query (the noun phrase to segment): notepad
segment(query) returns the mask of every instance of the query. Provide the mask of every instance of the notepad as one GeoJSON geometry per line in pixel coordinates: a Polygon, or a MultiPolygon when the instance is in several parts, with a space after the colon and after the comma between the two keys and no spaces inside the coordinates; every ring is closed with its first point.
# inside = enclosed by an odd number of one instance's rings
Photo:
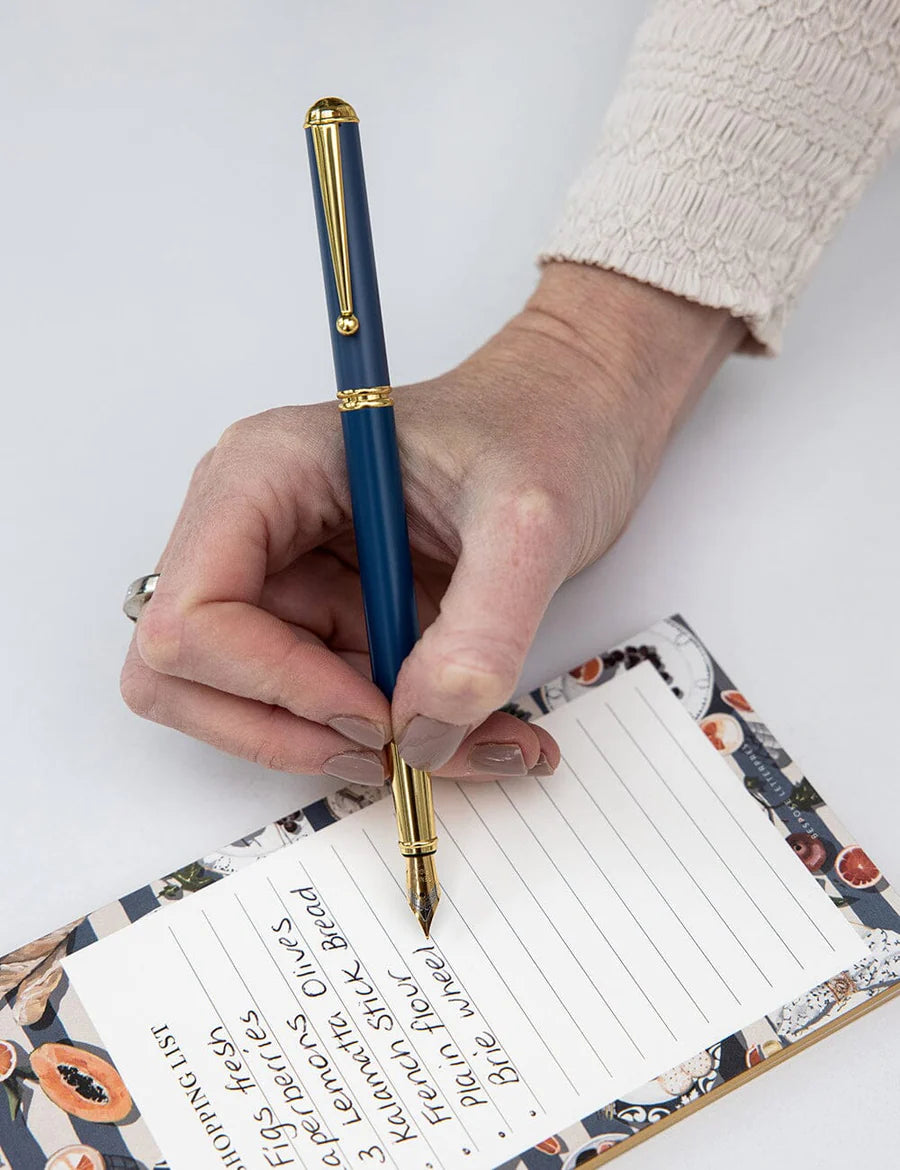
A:
{"type": "Polygon", "coordinates": [[[863,957],[863,943],[766,819],[648,663],[543,719],[564,752],[559,774],[552,778],[440,787],[438,801],[444,898],[429,942],[405,906],[392,809],[383,801],[162,915],[155,915],[68,960],[67,973],[174,1170],[218,1169],[230,1147],[234,1165],[356,1166],[377,1163],[406,1170],[464,1166],[485,1170],[780,1005],[863,957]]]}
{"type": "Polygon", "coordinates": [[[861,847],[853,845],[809,781],[681,619],[668,619],[641,637],[524,696],[512,710],[541,721],[561,746],[562,762],[554,777],[436,785],[442,897],[431,938],[426,941],[406,905],[391,802],[352,788],[282,821],[0,961],[0,994],[15,985],[0,1013],[0,1028],[19,1064],[5,1082],[11,1119],[0,1114],[0,1165],[19,1170],[243,1170],[393,1167],[397,1170],[573,1169],[610,1157],[900,988],[900,919],[895,896],[861,847]]]}

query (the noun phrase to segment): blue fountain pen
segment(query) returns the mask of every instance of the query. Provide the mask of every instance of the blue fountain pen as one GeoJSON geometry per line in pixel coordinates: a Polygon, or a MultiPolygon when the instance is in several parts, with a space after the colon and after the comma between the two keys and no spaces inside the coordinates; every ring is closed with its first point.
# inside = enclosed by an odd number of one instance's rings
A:
{"type": "MultiPolygon", "coordinates": [[[[334,362],[373,681],[390,700],[400,668],[416,641],[419,633],[404,497],[367,199],[357,115],[349,104],[337,98],[322,98],[309,109],[305,122],[334,362]]],[[[400,852],[405,858],[408,903],[428,937],[440,894],[435,864],[437,842],[430,773],[408,766],[391,743],[392,789],[400,852]]]]}

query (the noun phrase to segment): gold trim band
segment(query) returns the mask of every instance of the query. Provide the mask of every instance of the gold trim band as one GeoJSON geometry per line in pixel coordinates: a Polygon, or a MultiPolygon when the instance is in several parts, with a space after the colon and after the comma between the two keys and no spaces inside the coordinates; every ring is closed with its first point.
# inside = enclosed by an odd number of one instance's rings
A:
{"type": "Polygon", "coordinates": [[[398,842],[401,855],[407,857],[413,857],[426,856],[435,853],[437,848],[437,838],[433,837],[426,840],[406,842],[398,842]]]}
{"type": "Polygon", "coordinates": [[[379,387],[339,391],[337,395],[339,402],[339,410],[344,411],[356,410],[368,407],[384,407],[393,406],[390,386],[381,386],[379,387]]]}

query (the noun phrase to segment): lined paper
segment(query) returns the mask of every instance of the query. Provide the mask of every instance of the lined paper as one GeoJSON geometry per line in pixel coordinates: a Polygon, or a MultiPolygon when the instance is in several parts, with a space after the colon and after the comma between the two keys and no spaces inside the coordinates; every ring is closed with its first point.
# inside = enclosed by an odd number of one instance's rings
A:
{"type": "Polygon", "coordinates": [[[427,943],[404,903],[392,810],[386,800],[68,958],[67,971],[173,1170],[392,1166],[398,1170],[489,1169],[846,968],[863,954],[858,937],[648,663],[581,697],[541,720],[560,742],[564,759],[556,776],[488,784],[437,784],[440,872],[445,893],[427,943]]]}

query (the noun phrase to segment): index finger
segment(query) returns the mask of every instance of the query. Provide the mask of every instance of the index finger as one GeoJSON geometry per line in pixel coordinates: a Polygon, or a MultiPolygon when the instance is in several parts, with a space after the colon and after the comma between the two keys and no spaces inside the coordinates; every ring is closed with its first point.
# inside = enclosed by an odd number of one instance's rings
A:
{"type": "MultiPolygon", "coordinates": [[[[283,513],[292,507],[291,499],[265,498],[267,487],[250,478],[241,487],[239,473],[218,469],[215,454],[203,478],[193,489],[166,552],[152,602],[146,606],[137,626],[137,646],[142,659],[153,670],[287,710],[317,723],[363,719],[374,727],[369,746],[389,739],[389,705],[376,687],[310,633],[304,634],[258,606],[268,573],[310,544],[310,533],[292,526],[283,513]]],[[[311,566],[307,579],[298,574],[297,588],[315,592],[327,587],[311,566]]]]}

